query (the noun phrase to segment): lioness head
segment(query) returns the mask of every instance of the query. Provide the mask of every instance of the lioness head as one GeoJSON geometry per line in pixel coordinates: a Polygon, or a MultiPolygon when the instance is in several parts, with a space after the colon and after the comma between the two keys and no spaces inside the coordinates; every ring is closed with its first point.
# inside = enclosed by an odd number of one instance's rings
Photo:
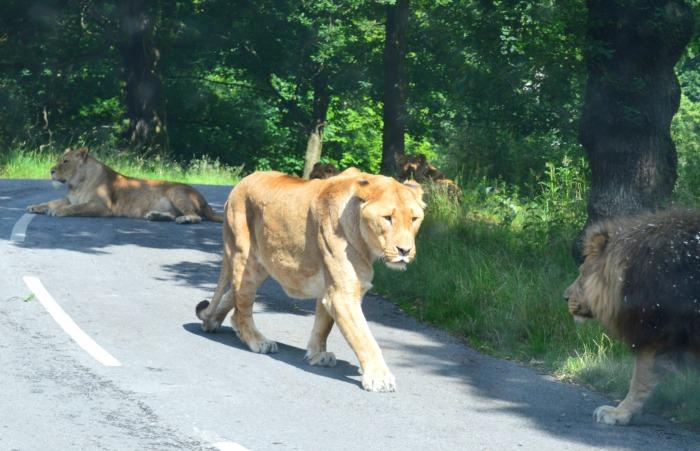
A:
{"type": "Polygon", "coordinates": [[[89,152],[88,148],[82,147],[84,148],[75,149],[67,148],[63,155],[59,159],[57,164],[50,169],[51,177],[54,182],[58,182],[62,184],[69,182],[79,176],[81,166],[87,160],[89,152]]]}
{"type": "Polygon", "coordinates": [[[602,302],[602,298],[607,298],[608,291],[617,287],[616,283],[603,285],[600,277],[604,269],[604,254],[609,240],[609,236],[604,225],[596,225],[589,230],[583,240],[583,254],[585,259],[579,268],[579,275],[571,285],[566,289],[564,296],[567,302],[569,311],[574,318],[576,322],[582,322],[593,317],[593,306],[602,302]]]}
{"type": "Polygon", "coordinates": [[[374,257],[383,261],[389,268],[402,270],[416,257],[415,238],[424,216],[423,211],[425,205],[422,200],[422,188],[415,182],[400,183],[389,177],[376,176],[369,178],[362,178],[358,180],[356,194],[361,201],[361,209],[360,231],[363,239],[374,257]]]}

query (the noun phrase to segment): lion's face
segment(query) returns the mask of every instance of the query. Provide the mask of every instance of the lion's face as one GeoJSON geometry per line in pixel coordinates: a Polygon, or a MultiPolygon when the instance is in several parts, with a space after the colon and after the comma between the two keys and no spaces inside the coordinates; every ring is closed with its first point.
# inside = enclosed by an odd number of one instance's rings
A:
{"type": "Polygon", "coordinates": [[[52,179],[54,182],[65,183],[74,178],[87,158],[88,154],[88,148],[82,148],[75,150],[68,148],[59,159],[56,165],[50,169],[52,179]]]}
{"type": "Polygon", "coordinates": [[[569,311],[577,322],[581,322],[594,317],[592,307],[596,300],[591,297],[602,293],[596,276],[600,274],[604,256],[603,256],[608,240],[608,234],[596,228],[590,231],[584,239],[583,246],[583,254],[585,258],[584,262],[579,266],[579,275],[571,285],[565,291],[564,296],[567,301],[569,311]]]}
{"type": "Polygon", "coordinates": [[[308,179],[326,179],[336,175],[339,173],[338,169],[332,164],[316,163],[313,167],[308,179]]]}
{"type": "Polygon", "coordinates": [[[421,180],[423,179],[427,169],[427,161],[424,155],[419,154],[417,155],[405,155],[397,158],[397,167],[399,175],[399,179],[404,180],[421,180]]]}
{"type": "Polygon", "coordinates": [[[372,191],[370,196],[366,198],[361,208],[360,230],[363,238],[374,257],[383,261],[389,268],[402,270],[416,257],[415,238],[424,216],[423,210],[425,206],[422,201],[422,190],[417,183],[401,184],[392,179],[388,179],[386,187],[372,191]]]}

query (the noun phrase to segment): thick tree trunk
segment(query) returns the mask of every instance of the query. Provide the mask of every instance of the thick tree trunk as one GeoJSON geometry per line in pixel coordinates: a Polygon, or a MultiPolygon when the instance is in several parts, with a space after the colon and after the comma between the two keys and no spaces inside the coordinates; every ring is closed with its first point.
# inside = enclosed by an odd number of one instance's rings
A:
{"type": "Polygon", "coordinates": [[[693,34],[693,20],[690,8],[682,0],[588,0],[588,19],[587,32],[589,43],[587,59],[588,77],[580,126],[580,140],[588,156],[591,170],[591,184],[588,202],[588,222],[619,215],[625,215],[658,208],[671,197],[677,174],[677,161],[676,150],[670,134],[670,123],[679,106],[680,90],[673,68],[693,34]]]}
{"type": "Polygon", "coordinates": [[[153,21],[149,12],[150,0],[126,0],[121,3],[120,24],[122,39],[120,48],[122,55],[126,85],[125,92],[125,100],[129,122],[127,137],[132,147],[167,151],[168,141],[165,117],[165,107],[161,92],[161,81],[159,71],[160,54],[153,41],[153,21]]]}
{"type": "Polygon", "coordinates": [[[405,61],[406,49],[406,33],[408,24],[409,6],[408,0],[397,0],[394,5],[387,5],[386,35],[384,57],[385,70],[384,91],[383,122],[383,142],[381,172],[387,175],[395,175],[395,158],[404,154],[405,150],[404,135],[407,121],[405,61]]]}
{"type": "Polygon", "coordinates": [[[305,163],[303,173],[303,178],[308,179],[315,163],[320,161],[322,149],[323,129],[325,125],[330,98],[328,90],[328,81],[324,74],[319,74],[313,79],[314,93],[312,122],[307,143],[305,158],[305,163]]]}

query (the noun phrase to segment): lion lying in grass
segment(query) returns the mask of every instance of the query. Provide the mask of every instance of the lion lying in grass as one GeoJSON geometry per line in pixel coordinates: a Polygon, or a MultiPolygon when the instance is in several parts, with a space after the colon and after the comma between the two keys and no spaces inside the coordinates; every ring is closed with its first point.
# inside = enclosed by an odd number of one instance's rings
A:
{"type": "Polygon", "coordinates": [[[326,351],[326,340],[335,322],[358,358],[362,372],[362,387],[370,391],[395,391],[395,381],[369,328],[362,311],[361,302],[373,279],[373,261],[379,259],[392,269],[404,269],[415,257],[415,238],[423,218],[424,205],[420,186],[414,183],[402,184],[389,177],[366,174],[352,168],[334,177],[309,181],[275,172],[259,172],[244,178],[232,191],[228,198],[223,229],[223,260],[218,283],[211,302],[202,301],[195,309],[205,331],[213,331],[220,325],[229,311],[235,307],[231,322],[238,336],[253,352],[263,353],[276,352],[277,344],[262,335],[255,326],[252,315],[256,289],[271,275],[292,298],[317,298],[315,320],[305,357],[311,365],[333,366],[336,361],[334,354],[326,351]]]}
{"type": "Polygon", "coordinates": [[[596,318],[613,334],[629,345],[635,357],[635,364],[628,394],[617,407],[601,406],[595,410],[594,416],[597,421],[609,424],[628,424],[634,414],[640,411],[657,382],[660,361],[690,353],[700,357],[700,212],[684,211],[672,211],[598,223],[588,228],[583,241],[584,262],[580,268],[580,275],[564,293],[571,313],[577,319],[596,318]]]}
{"type": "Polygon", "coordinates": [[[120,174],[90,156],[87,147],[74,150],[68,148],[51,171],[53,182],[67,185],[68,191],[65,197],[42,204],[27,206],[28,213],[46,214],[52,216],[117,216],[155,220],[173,220],[180,224],[189,223],[200,223],[203,216],[211,221],[222,222],[223,217],[215,213],[201,194],[194,188],[185,184],[132,178],[120,174]]]}

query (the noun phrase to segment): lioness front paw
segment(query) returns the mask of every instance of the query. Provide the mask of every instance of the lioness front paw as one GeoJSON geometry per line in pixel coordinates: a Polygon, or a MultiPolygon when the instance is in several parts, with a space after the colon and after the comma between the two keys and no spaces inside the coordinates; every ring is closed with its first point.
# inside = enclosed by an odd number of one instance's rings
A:
{"type": "Polygon", "coordinates": [[[596,421],[599,422],[611,425],[626,425],[630,422],[632,415],[629,411],[616,407],[603,405],[599,407],[594,411],[593,415],[596,421]]]}
{"type": "Polygon", "coordinates": [[[315,366],[323,366],[332,367],[336,365],[336,358],[333,352],[318,352],[311,354],[307,351],[305,358],[310,365],[315,366]]]}
{"type": "Polygon", "coordinates": [[[39,214],[43,214],[46,212],[47,208],[46,206],[38,205],[30,205],[26,207],[26,211],[29,213],[39,214]]]}
{"type": "Polygon", "coordinates": [[[278,347],[276,342],[266,339],[261,340],[251,340],[247,343],[249,348],[252,352],[264,354],[270,353],[274,353],[278,352],[278,347]]]}
{"type": "Polygon", "coordinates": [[[56,208],[48,208],[45,213],[49,216],[55,217],[59,217],[66,216],[66,210],[63,208],[58,207],[56,208]]]}
{"type": "Polygon", "coordinates": [[[371,369],[368,368],[363,370],[362,385],[365,390],[373,392],[392,392],[396,391],[396,383],[395,378],[388,368],[384,367],[385,368],[371,369]]]}

